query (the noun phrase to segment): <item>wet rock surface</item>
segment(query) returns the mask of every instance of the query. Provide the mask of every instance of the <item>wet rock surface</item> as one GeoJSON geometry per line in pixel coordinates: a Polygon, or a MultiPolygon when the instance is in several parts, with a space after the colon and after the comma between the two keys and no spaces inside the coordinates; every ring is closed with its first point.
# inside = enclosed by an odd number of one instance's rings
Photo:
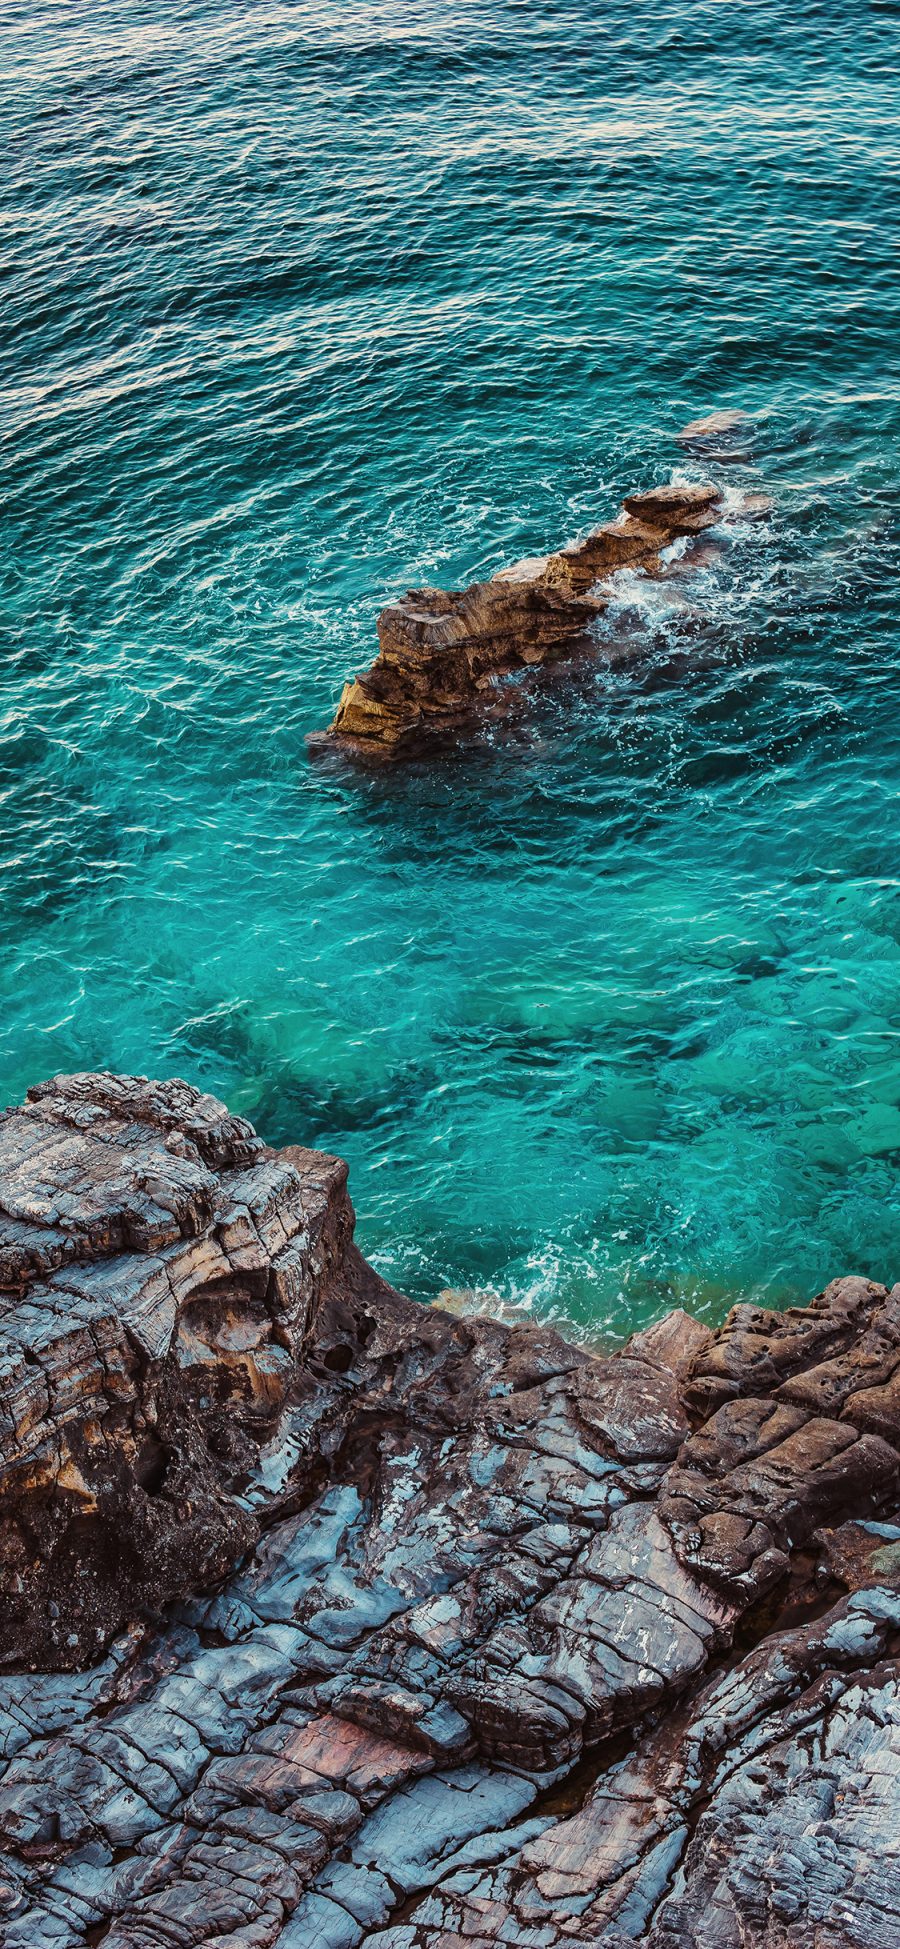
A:
{"type": "Polygon", "coordinates": [[[254,1542],[259,1529],[248,1500],[237,1492],[298,1370],[312,1313],[324,1283],[370,1276],[348,1246],[350,1219],[342,1164],[305,1151],[266,1152],[248,1124],[184,1084],[77,1074],[34,1088],[25,1105],[0,1117],[0,1660],[79,1666],[94,1657],[142,1602],[162,1602],[222,1574],[254,1542]]]}
{"type": "Polygon", "coordinates": [[[696,458],[725,462],[744,461],[751,457],[754,449],[756,428],[750,415],[739,409],[718,409],[694,420],[680,430],[677,437],[680,445],[696,458]]]}
{"type": "Polygon", "coordinates": [[[0,1122],[0,1303],[5,1415],[0,1504],[4,1671],[0,1672],[0,1937],[5,1949],[226,1945],[251,1949],[459,1949],[469,1944],[650,1944],[656,1949],[894,1944],[900,1900],[900,1446],[892,1385],[900,1370],[900,1292],[852,1277],[784,1316],[740,1305],[717,1334],[677,1313],[602,1358],[549,1331],[421,1308],[391,1291],[356,1253],[343,1166],[306,1150],[268,1151],[245,1123],[183,1084],[87,1076],[55,1079],[0,1122]]]}
{"type": "Polygon", "coordinates": [[[723,519],[723,496],[716,484],[670,484],[627,497],[618,516],[573,543],[545,556],[526,559],[460,591],[420,588],[387,607],[378,618],[379,653],[370,669],[345,685],[332,726],[306,739],[313,755],[334,752],[354,760],[375,763],[418,755],[439,740],[454,739],[478,722],[503,714],[509,706],[509,679],[519,671],[570,656],[589,645],[589,627],[608,601],[597,582],[622,567],[640,567],[651,575],[661,572],[660,554],[675,541],[700,534],[723,519]]]}

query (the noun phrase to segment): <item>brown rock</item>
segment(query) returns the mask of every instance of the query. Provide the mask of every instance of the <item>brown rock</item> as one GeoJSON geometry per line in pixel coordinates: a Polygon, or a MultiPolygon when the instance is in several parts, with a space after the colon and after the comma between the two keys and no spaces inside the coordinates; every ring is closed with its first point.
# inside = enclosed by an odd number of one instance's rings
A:
{"type": "Polygon", "coordinates": [[[689,1949],[886,1947],[900,1896],[893,1843],[900,1814],[900,1440],[882,1400],[900,1364],[898,1293],[853,1277],[784,1315],[738,1306],[717,1334],[678,1313],[635,1336],[622,1354],[593,1357],[547,1329],[419,1307],[384,1286],[356,1253],[344,1166],[300,1148],[272,1154],[241,1120],[184,1085],[89,1076],[56,1079],[0,1121],[1,1356],[7,1384],[0,1485],[0,1580],[6,1665],[0,1676],[0,1938],[4,1949],[184,1949],[214,1942],[238,1949],[475,1949],[479,1943],[550,1949],[689,1949]]]}
{"type": "Polygon", "coordinates": [[[667,484],[660,487],[626,497],[623,504],[627,513],[654,527],[667,527],[670,522],[676,521],[680,524],[677,532],[690,532],[693,524],[710,525],[715,519],[721,503],[721,491],[712,484],[690,485],[667,484]]]}
{"type": "Polygon", "coordinates": [[[684,1374],[716,1340],[714,1332],[679,1307],[632,1336],[623,1351],[627,1357],[639,1357],[666,1368],[677,1374],[684,1374]]]}
{"type": "Polygon", "coordinates": [[[816,1538],[820,1553],[820,1574],[828,1573],[852,1591],[882,1582],[895,1583],[900,1577],[900,1527],[895,1523],[851,1520],[832,1530],[824,1529],[816,1538]]]}
{"type": "Polygon", "coordinates": [[[235,1489],[281,1411],[332,1256],[350,1237],[345,1166],[309,1152],[268,1153],[247,1124],[184,1083],[149,1084],[142,1078],[79,1075],[53,1079],[0,1119],[0,1376],[0,1616],[4,1660],[79,1666],[94,1658],[128,1617],[222,1575],[257,1536],[257,1522],[235,1489]]]}
{"type": "Polygon", "coordinates": [[[385,608],[378,620],[379,654],[370,669],[345,685],[332,726],[306,740],[312,753],[335,751],[351,758],[375,762],[415,755],[436,739],[455,737],[480,719],[504,709],[503,682],[518,670],[568,657],[587,644],[590,624],[605,604],[593,587],[601,576],[630,563],[658,568],[659,552],[679,536],[697,533],[720,518],[721,495],[715,486],[670,485],[627,499],[622,515],[574,543],[546,557],[526,559],[458,593],[423,587],[385,608]]]}

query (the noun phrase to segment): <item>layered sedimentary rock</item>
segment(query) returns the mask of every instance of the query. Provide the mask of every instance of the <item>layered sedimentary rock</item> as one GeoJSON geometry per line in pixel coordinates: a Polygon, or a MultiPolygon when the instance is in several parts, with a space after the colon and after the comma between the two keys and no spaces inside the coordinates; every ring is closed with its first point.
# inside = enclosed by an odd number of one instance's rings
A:
{"type": "Polygon", "coordinates": [[[460,591],[418,588],[383,610],[378,620],[379,653],[370,669],[346,685],[330,729],[306,740],[312,753],[335,751],[353,759],[376,762],[415,755],[438,740],[457,736],[474,722],[504,709],[503,683],[518,671],[573,655],[608,600],[594,585],[618,568],[641,565],[649,573],[659,572],[661,552],[679,538],[701,533],[721,520],[722,496],[715,484],[667,485],[627,497],[618,517],[548,556],[526,559],[460,591]]]}
{"type": "Polygon", "coordinates": [[[269,1152],[242,1121],[183,1084],[86,1076],[55,1079],[0,1122],[5,1431],[0,1494],[5,1669],[0,1675],[0,1940],[7,1949],[104,1943],[107,1949],[357,1949],[483,1949],[486,1944],[681,1949],[891,1944],[900,1898],[895,1835],[900,1806],[900,1290],[849,1277],[784,1316],[740,1305],[717,1334],[677,1313],[605,1358],[566,1344],[554,1331],[420,1308],[385,1286],[355,1252],[344,1167],[307,1151],[269,1152]]]}
{"type": "Polygon", "coordinates": [[[225,1572],[259,1534],[252,1510],[233,1488],[253,1465],[300,1366],[309,1323],[324,1282],[332,1297],[362,1266],[350,1252],[343,1165],[302,1150],[268,1154],[248,1124],[184,1084],[76,1074],[33,1089],[26,1104],[0,1119],[0,1662],[41,1659],[77,1666],[94,1656],[142,1602],[163,1602],[225,1572]]]}

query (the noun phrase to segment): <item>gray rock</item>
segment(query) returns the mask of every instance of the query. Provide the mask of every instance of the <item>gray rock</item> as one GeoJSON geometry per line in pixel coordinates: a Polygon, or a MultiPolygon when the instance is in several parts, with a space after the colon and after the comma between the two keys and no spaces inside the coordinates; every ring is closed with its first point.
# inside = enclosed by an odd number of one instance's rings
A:
{"type": "Polygon", "coordinates": [[[546,1330],[422,1309],[385,1286],[355,1252],[344,1167],[299,1149],[274,1155],[220,1105],[179,1084],[81,1077],[56,1079],[0,1121],[3,1358],[9,1382],[0,1479],[0,1602],[6,1627],[0,1693],[0,1942],[60,1949],[227,1949],[478,1949],[478,1944],[724,1949],[893,1944],[900,1898],[893,1838],[900,1813],[900,1444],[890,1408],[900,1360],[898,1291],[850,1278],[783,1316],[738,1306],[717,1334],[678,1314],[635,1337],[621,1355],[598,1359],[546,1330]]]}

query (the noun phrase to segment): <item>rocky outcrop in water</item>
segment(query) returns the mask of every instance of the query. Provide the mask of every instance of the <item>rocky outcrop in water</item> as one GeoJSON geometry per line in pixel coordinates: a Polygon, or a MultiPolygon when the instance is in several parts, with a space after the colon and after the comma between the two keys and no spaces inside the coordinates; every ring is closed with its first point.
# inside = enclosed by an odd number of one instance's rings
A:
{"type": "Polygon", "coordinates": [[[332,726],[306,740],[313,754],[332,751],[357,760],[376,762],[414,756],[438,740],[451,738],[504,709],[503,681],[518,671],[573,655],[607,600],[595,587],[599,579],[622,567],[639,565],[649,572],[658,571],[660,553],[678,538],[698,534],[722,518],[721,490],[708,484],[668,485],[627,497],[619,516],[554,554],[522,561],[458,592],[422,587],[387,607],[378,618],[379,653],[370,670],[346,684],[332,726]]]}
{"type": "Polygon", "coordinates": [[[606,1358],[567,1344],[551,1330],[424,1310],[386,1287],[355,1251],[344,1167],[306,1150],[268,1151],[244,1122],[184,1084],[84,1075],[53,1080],[0,1122],[0,1312],[5,1380],[0,1539],[4,1671],[0,1675],[0,1939],[6,1949],[98,1944],[110,1949],[437,1949],[649,1943],[655,1949],[888,1948],[900,1903],[895,1835],[900,1806],[900,1290],[849,1277],[784,1316],[740,1305],[717,1334],[676,1313],[606,1358]]]}

